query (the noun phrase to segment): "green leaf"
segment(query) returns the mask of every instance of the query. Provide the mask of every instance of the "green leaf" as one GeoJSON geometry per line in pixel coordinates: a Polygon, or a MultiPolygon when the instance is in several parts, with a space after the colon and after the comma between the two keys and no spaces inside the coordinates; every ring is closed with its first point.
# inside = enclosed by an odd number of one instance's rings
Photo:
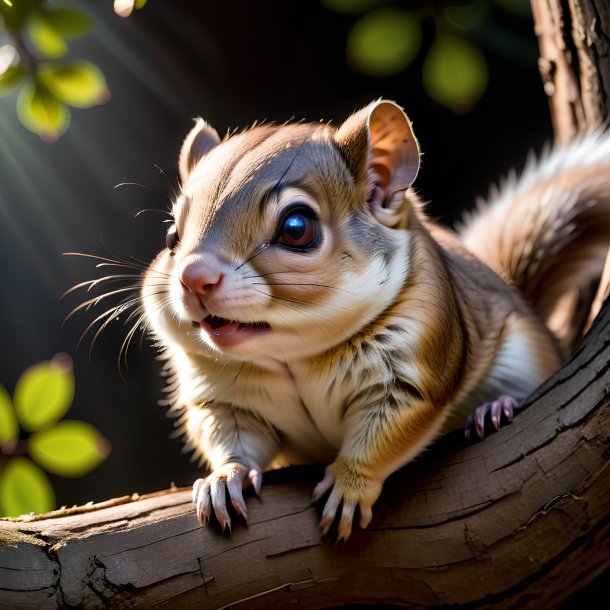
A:
{"type": "Polygon", "coordinates": [[[0,96],[6,95],[12,92],[18,85],[22,83],[26,75],[26,71],[19,65],[15,65],[9,67],[0,77],[0,96]]]}
{"type": "Polygon", "coordinates": [[[55,496],[50,481],[44,472],[29,459],[25,457],[16,457],[10,459],[6,467],[0,473],[0,513],[5,516],[14,517],[32,512],[37,513],[43,513],[54,509],[55,503],[55,496]]]}
{"type": "Polygon", "coordinates": [[[13,441],[17,439],[19,430],[18,423],[10,396],[4,387],[0,384],[0,446],[1,446],[8,441],[13,441]]]}
{"type": "Polygon", "coordinates": [[[72,403],[74,395],[74,379],[71,360],[66,354],[56,356],[53,360],[36,364],[26,370],[21,376],[17,382],[14,394],[15,410],[23,428],[28,431],[33,432],[52,425],[66,413],[72,403]]]}
{"type": "Polygon", "coordinates": [[[388,7],[375,10],[361,18],[353,27],[348,36],[347,45],[347,54],[349,65],[359,72],[375,76],[390,76],[398,73],[407,67],[417,55],[421,45],[421,29],[419,19],[412,13],[395,8],[388,7]]]}
{"type": "Polygon", "coordinates": [[[109,442],[103,438],[96,428],[86,422],[75,420],[66,420],[58,423],[52,427],[35,433],[30,437],[28,443],[29,453],[36,462],[50,472],[66,477],[76,477],[84,475],[96,467],[105,459],[109,452],[109,442]]]}
{"type": "Polygon", "coordinates": [[[373,7],[379,4],[382,0],[321,0],[321,3],[328,9],[337,13],[350,14],[363,13],[369,10],[373,7]]]}
{"type": "Polygon", "coordinates": [[[440,104],[458,113],[468,112],[485,92],[488,80],[488,70],[486,61],[479,49],[467,40],[459,37],[447,34],[438,34],[429,51],[424,61],[422,72],[423,84],[429,96],[440,104]]]}
{"type": "Polygon", "coordinates": [[[110,95],[104,75],[95,65],[89,62],[82,61],[67,63],[50,63],[43,66],[39,69],[38,77],[48,90],[52,94],[60,101],[75,107],[85,108],[104,103],[108,100],[110,95]]]}
{"type": "Polygon", "coordinates": [[[63,8],[33,13],[28,22],[28,31],[30,39],[40,52],[50,58],[55,59],[62,57],[66,54],[68,47],[65,38],[76,38],[84,35],[93,28],[94,21],[86,14],[78,10],[63,8]]]}
{"type": "Polygon", "coordinates": [[[135,10],[139,10],[143,8],[147,3],[148,0],[135,0],[135,10]]]}
{"type": "Polygon", "coordinates": [[[68,49],[67,43],[55,27],[46,19],[44,14],[37,13],[32,16],[28,22],[28,31],[30,39],[36,48],[47,57],[55,59],[64,56],[68,49]]]}
{"type": "Polygon", "coordinates": [[[17,100],[17,115],[24,126],[41,137],[45,142],[55,142],[68,128],[70,117],[69,109],[63,104],[43,86],[30,80],[22,89],[17,100]]]}
{"type": "Polygon", "coordinates": [[[48,25],[54,29],[56,33],[63,37],[74,38],[80,37],[91,31],[94,25],[94,21],[86,14],[78,10],[65,8],[47,10],[44,14],[44,18],[48,25]]]}

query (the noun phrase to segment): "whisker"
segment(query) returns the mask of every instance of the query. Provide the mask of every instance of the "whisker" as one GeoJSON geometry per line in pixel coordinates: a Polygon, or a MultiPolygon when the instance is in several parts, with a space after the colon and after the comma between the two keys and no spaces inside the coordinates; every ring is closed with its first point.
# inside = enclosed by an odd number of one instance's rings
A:
{"type": "MultiPolygon", "coordinates": [[[[88,325],[78,339],[76,348],[78,349],[91,329],[94,328],[97,323],[105,318],[107,319],[102,327],[104,327],[109,320],[116,319],[115,313],[119,306],[115,306],[101,314],[92,321],[88,325]]],[[[89,354],[91,355],[92,343],[89,354]]],[[[97,332],[94,340],[98,334],[97,332]]]]}
{"type": "Polygon", "coordinates": [[[136,321],[126,335],[121,345],[117,360],[117,364],[119,371],[119,373],[123,378],[121,370],[121,363],[123,363],[127,372],[129,369],[127,355],[133,337],[140,327],[141,323],[146,319],[146,314],[141,312],[136,321]]]}
{"type": "Polygon", "coordinates": [[[171,203],[167,199],[165,195],[158,191],[140,183],[134,182],[122,182],[115,185],[114,189],[116,189],[127,186],[135,186],[139,187],[152,194],[156,196],[164,202],[166,206],[171,206],[171,203]]]}
{"type": "Polygon", "coordinates": [[[174,199],[178,199],[179,196],[174,187],[174,185],[170,180],[165,172],[158,164],[154,164],[154,165],[160,173],[165,179],[173,195],[174,199]]]}
{"type": "MultiPolygon", "coordinates": [[[[357,294],[353,291],[350,291],[346,289],[329,285],[321,284],[313,282],[309,283],[305,282],[300,283],[298,282],[263,282],[254,284],[258,285],[281,286],[309,286],[330,289],[347,293],[348,294],[357,294]]],[[[285,275],[286,271],[280,271],[276,272],[272,272],[261,274],[244,275],[245,280],[261,279],[276,275],[285,275]]]]}
{"type": "Polygon", "coordinates": [[[146,270],[155,271],[160,274],[164,275],[164,276],[169,278],[173,276],[170,274],[151,267],[151,263],[142,259],[137,258],[132,256],[133,257],[129,257],[129,260],[134,261],[142,266],[146,270]]]}
{"type": "Polygon", "coordinates": [[[147,208],[140,210],[136,213],[135,212],[134,218],[138,218],[142,214],[150,212],[154,213],[158,213],[170,216],[171,218],[171,214],[172,213],[167,210],[162,210],[154,208],[147,208]]]}
{"type": "MultiPolygon", "coordinates": [[[[272,190],[272,196],[278,194],[280,190],[282,182],[294,163],[302,147],[307,140],[303,140],[297,147],[295,153],[272,190]]],[[[238,270],[257,256],[271,244],[269,242],[265,242],[256,248],[251,255],[246,258],[235,270],[238,270]]]]}
{"type": "MultiPolygon", "coordinates": [[[[77,306],[68,314],[64,320],[64,324],[75,314],[83,309],[88,310],[92,307],[94,307],[103,300],[109,297],[128,292],[132,292],[140,289],[137,285],[127,287],[111,291],[94,297],[85,301],[77,306]]],[[[142,298],[140,295],[138,298],[142,298]]]]}
{"type": "MultiPolygon", "coordinates": [[[[296,305],[310,305],[313,303],[300,299],[290,299],[286,297],[282,297],[275,295],[268,295],[272,298],[276,299],[290,302],[296,305]]],[[[364,319],[364,315],[351,309],[325,302],[324,305],[327,307],[331,307],[335,309],[347,312],[357,316],[364,319]]],[[[323,318],[327,321],[331,321],[325,318],[323,318]]],[[[323,316],[317,315],[318,318],[323,316]]],[[[313,312],[308,312],[314,315],[313,312]]]]}
{"type": "Polygon", "coordinates": [[[281,286],[308,286],[321,288],[325,288],[339,291],[344,292],[350,294],[357,294],[353,291],[350,291],[345,289],[328,285],[321,284],[315,283],[304,283],[282,282],[253,282],[253,285],[281,286]]]}
{"type": "MultiPolygon", "coordinates": [[[[311,312],[305,311],[296,307],[292,307],[283,302],[279,304],[289,309],[311,318],[314,317],[321,318],[326,321],[330,321],[341,333],[345,335],[345,330],[335,323],[311,312]]],[[[288,325],[285,319],[280,313],[271,311],[270,313],[274,313],[283,320],[292,331],[295,334],[299,337],[308,351],[310,358],[312,357],[309,347],[305,342],[301,334],[290,325],[288,325]]],[[[330,339],[324,329],[319,324],[312,320],[313,322],[326,337],[330,348],[331,343],[330,339]]],[[[257,289],[253,289],[262,294],[268,295],[257,289]]],[[[271,294],[271,298],[280,299],[279,297],[275,297],[271,294]]],[[[346,340],[349,337],[345,336],[346,340]]]]}
{"type": "Polygon", "coordinates": [[[144,270],[149,267],[145,262],[137,261],[141,265],[137,266],[132,261],[131,263],[127,260],[122,260],[115,258],[110,258],[92,254],[79,252],[64,252],[63,256],[75,256],[100,261],[102,262],[95,267],[115,266],[120,267],[124,267],[132,269],[144,270]]]}
{"type": "Polygon", "coordinates": [[[235,271],[239,270],[242,267],[253,259],[257,256],[271,244],[269,242],[265,242],[257,247],[250,256],[245,259],[239,266],[235,268],[235,271]]]}
{"type": "Polygon", "coordinates": [[[278,194],[280,189],[283,181],[289,171],[293,165],[301,150],[303,146],[309,139],[305,139],[297,146],[295,153],[277,182],[273,190],[278,194]]]}
{"type": "MultiPolygon", "coordinates": [[[[151,267],[151,262],[134,257],[124,258],[116,256],[113,258],[86,253],[72,251],[63,253],[66,256],[74,256],[86,258],[93,260],[99,261],[95,268],[114,267],[130,269],[140,271],[154,272],[169,279],[171,275],[158,269],[151,267]]],[[[107,250],[111,251],[106,245],[107,250]]]]}
{"type": "MultiPolygon", "coordinates": [[[[91,355],[93,348],[99,336],[108,325],[110,323],[139,302],[142,302],[142,298],[139,294],[138,296],[124,301],[116,306],[111,308],[93,320],[87,327],[81,336],[77,345],[77,349],[84,338],[91,329],[100,321],[106,318],[96,331],[92,338],[92,341],[89,350],[89,357],[91,355]]],[[[156,296],[165,293],[163,292],[159,292],[156,296]]]]}
{"type": "Polygon", "coordinates": [[[122,274],[118,275],[107,276],[91,280],[84,281],[68,289],[60,296],[60,300],[67,296],[69,294],[81,288],[86,288],[86,292],[90,292],[95,287],[100,284],[105,282],[107,283],[130,280],[137,280],[141,279],[141,276],[137,274],[122,274]]]}
{"type": "MultiPolygon", "coordinates": [[[[309,346],[305,340],[301,333],[300,333],[291,325],[287,321],[279,312],[275,311],[269,311],[274,315],[280,318],[284,323],[300,340],[303,345],[306,349],[310,358],[312,357],[311,351],[309,346]]],[[[289,309],[296,310],[296,308],[292,308],[284,304],[280,303],[289,309]]],[[[321,331],[325,334],[322,328],[319,327],[321,331]]],[[[284,360],[287,361],[284,353],[284,360]]]]}

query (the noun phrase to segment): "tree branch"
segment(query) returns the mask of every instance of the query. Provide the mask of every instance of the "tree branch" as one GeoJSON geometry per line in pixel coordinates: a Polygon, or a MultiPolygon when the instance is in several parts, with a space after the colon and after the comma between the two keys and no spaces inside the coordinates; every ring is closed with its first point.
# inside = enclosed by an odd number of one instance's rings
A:
{"type": "Polygon", "coordinates": [[[540,52],[539,66],[545,91],[549,98],[555,135],[557,142],[569,141],[575,134],[602,126],[607,119],[610,106],[610,8],[606,0],[532,0],[535,32],[539,40],[540,52]]]}
{"type": "Polygon", "coordinates": [[[593,327],[571,360],[531,397],[529,406],[511,425],[476,445],[467,445],[458,434],[442,439],[432,451],[388,480],[369,529],[356,531],[344,546],[322,541],[318,528],[319,510],[309,504],[311,491],[322,471],[313,467],[288,469],[267,474],[261,501],[248,497],[249,524],[246,528],[234,515],[232,536],[224,538],[217,529],[198,527],[188,490],[173,490],[142,497],[116,499],[105,506],[91,505],[42,517],[0,521],[0,608],[81,606],[86,608],[135,606],[219,608],[322,607],[351,602],[397,603],[431,607],[452,603],[455,607],[532,608],[551,607],[585,585],[610,566],[610,307],[607,302],[593,327]]]}

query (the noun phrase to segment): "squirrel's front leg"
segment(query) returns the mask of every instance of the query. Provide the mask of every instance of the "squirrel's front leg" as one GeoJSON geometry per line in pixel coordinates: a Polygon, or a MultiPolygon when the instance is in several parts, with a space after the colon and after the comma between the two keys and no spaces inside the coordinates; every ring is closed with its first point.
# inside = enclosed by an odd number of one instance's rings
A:
{"type": "Polygon", "coordinates": [[[427,403],[418,395],[403,390],[390,389],[386,395],[371,404],[366,401],[351,405],[347,410],[344,423],[345,434],[341,449],[335,461],[327,467],[322,481],[314,488],[313,501],[317,501],[332,487],[324,508],[320,525],[323,535],[327,534],[341,506],[337,541],[345,541],[350,535],[356,506],[360,513],[359,525],[363,528],[367,527],[372,518],[372,506],[379,496],[385,479],[393,472],[420,453],[439,432],[444,418],[442,410],[427,403]]]}
{"type": "Polygon", "coordinates": [[[193,502],[196,507],[198,519],[201,525],[208,525],[213,513],[224,530],[231,528],[231,522],[227,507],[227,492],[235,511],[246,520],[247,512],[242,490],[251,484],[258,496],[262,482],[262,471],[277,453],[280,443],[276,432],[273,428],[251,414],[224,403],[207,403],[188,407],[185,416],[185,426],[189,439],[210,465],[211,472],[206,478],[198,479],[193,486],[193,502]]]}

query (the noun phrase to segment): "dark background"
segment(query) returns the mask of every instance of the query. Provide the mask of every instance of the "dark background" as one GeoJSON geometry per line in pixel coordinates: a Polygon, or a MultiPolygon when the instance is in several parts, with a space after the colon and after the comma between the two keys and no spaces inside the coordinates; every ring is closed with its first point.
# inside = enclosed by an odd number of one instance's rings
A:
{"type": "MultiPolygon", "coordinates": [[[[89,354],[90,338],[77,349],[78,337],[102,308],[76,315],[62,328],[63,317],[86,296],[82,292],[60,300],[61,294],[73,284],[99,276],[92,261],[62,255],[71,251],[151,259],[165,243],[163,215],[151,212],[135,216],[142,209],[168,210],[177,178],[176,161],[181,142],[192,125],[192,117],[203,115],[220,133],[264,119],[281,122],[292,118],[340,122],[356,109],[381,96],[398,101],[408,111],[425,157],[416,185],[434,217],[450,223],[511,166],[521,166],[529,149],[539,149],[551,136],[548,108],[536,66],[537,48],[531,22],[506,12],[491,1],[491,29],[477,41],[486,55],[490,72],[488,91],[470,113],[458,115],[432,102],[423,90],[420,79],[422,56],[434,35],[432,22],[425,22],[422,52],[411,67],[394,77],[379,79],[356,74],[346,66],[345,43],[348,31],[359,16],[332,13],[316,0],[192,2],[155,0],[125,21],[113,13],[111,0],[70,3],[88,12],[97,20],[94,33],[71,45],[70,57],[92,60],[103,70],[113,95],[109,104],[91,109],[73,111],[71,128],[56,144],[46,144],[17,123],[14,95],[0,100],[0,382],[11,392],[20,373],[31,364],[65,351],[75,359],[76,399],[67,417],[85,419],[97,427],[112,443],[112,453],[94,473],[73,481],[52,476],[59,504],[72,504],[164,488],[172,482],[189,486],[199,471],[182,452],[181,440],[171,437],[174,424],[158,401],[163,397],[160,365],[148,338],[135,338],[121,373],[117,364],[119,349],[128,328],[119,321],[108,326],[89,354]],[[113,188],[124,181],[144,185],[113,188]],[[510,36],[495,36],[493,28],[510,36]]],[[[409,7],[423,2],[393,3],[409,7]]]]}

